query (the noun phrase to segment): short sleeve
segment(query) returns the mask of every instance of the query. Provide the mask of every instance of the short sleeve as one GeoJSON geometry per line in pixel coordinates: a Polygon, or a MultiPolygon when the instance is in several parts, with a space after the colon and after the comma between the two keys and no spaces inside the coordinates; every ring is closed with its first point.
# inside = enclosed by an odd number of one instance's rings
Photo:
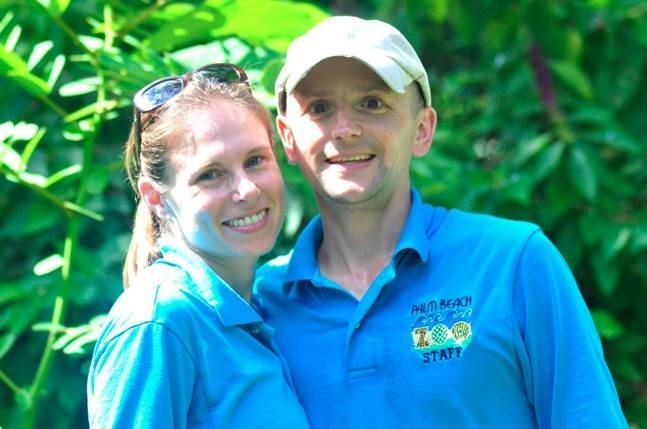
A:
{"type": "Polygon", "coordinates": [[[535,407],[539,428],[628,428],[627,422],[623,415],[614,383],[604,359],[602,346],[588,309],[567,264],[557,250],[540,230],[530,236],[522,252],[518,263],[513,292],[513,309],[520,336],[519,352],[526,381],[528,397],[535,407]]]}
{"type": "Polygon", "coordinates": [[[117,427],[122,428],[184,428],[187,424],[188,408],[191,400],[195,376],[195,367],[187,350],[175,333],[161,323],[147,322],[129,328],[103,344],[98,344],[94,356],[88,383],[88,404],[90,427],[95,428],[117,427]]]}

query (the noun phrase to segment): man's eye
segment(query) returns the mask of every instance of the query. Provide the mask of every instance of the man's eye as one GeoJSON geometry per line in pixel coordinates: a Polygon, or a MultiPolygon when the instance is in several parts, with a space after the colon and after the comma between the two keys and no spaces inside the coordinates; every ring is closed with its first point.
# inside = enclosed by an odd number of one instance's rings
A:
{"type": "Polygon", "coordinates": [[[362,101],[361,106],[370,109],[379,109],[383,107],[384,107],[384,103],[379,98],[375,97],[367,97],[362,101]]]}
{"type": "Polygon", "coordinates": [[[322,101],[316,101],[310,106],[309,111],[310,113],[315,114],[321,114],[326,112],[330,109],[329,108],[328,104],[322,101]]]}
{"type": "Polygon", "coordinates": [[[217,179],[223,175],[219,172],[215,170],[209,170],[200,174],[197,178],[197,182],[204,181],[209,181],[217,179]]]}
{"type": "Polygon", "coordinates": [[[246,168],[254,167],[260,165],[263,161],[263,157],[259,156],[253,156],[246,160],[245,165],[246,168]]]}

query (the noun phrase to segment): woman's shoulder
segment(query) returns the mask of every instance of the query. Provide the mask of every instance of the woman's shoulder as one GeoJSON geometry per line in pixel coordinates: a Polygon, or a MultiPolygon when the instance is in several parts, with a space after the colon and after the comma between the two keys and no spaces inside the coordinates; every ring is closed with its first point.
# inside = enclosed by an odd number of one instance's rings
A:
{"type": "Polygon", "coordinates": [[[108,315],[103,337],[103,341],[108,341],[128,330],[137,327],[142,327],[148,324],[158,324],[173,330],[181,323],[182,319],[190,315],[195,304],[183,286],[187,279],[185,274],[182,270],[156,266],[151,266],[138,276],[133,286],[125,290],[114,303],[108,315]]]}

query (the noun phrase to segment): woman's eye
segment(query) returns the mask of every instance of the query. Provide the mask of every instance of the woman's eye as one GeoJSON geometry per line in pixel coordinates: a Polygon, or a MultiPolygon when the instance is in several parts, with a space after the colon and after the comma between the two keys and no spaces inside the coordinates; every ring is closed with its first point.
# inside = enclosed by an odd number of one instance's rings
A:
{"type": "Polygon", "coordinates": [[[361,106],[370,109],[379,109],[383,107],[384,107],[384,103],[379,98],[375,97],[367,97],[362,101],[361,106]]]}
{"type": "Polygon", "coordinates": [[[330,109],[327,103],[322,101],[316,101],[310,106],[309,111],[310,113],[315,114],[321,114],[326,112],[330,109]]]}
{"type": "Polygon", "coordinates": [[[245,166],[246,168],[253,167],[260,165],[263,161],[263,157],[259,156],[252,156],[245,162],[245,166]]]}

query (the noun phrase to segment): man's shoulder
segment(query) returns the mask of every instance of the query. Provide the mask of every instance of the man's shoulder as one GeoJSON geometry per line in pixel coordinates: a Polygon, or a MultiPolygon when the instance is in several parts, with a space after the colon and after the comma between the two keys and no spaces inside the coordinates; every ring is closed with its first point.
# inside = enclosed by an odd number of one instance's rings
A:
{"type": "Polygon", "coordinates": [[[526,241],[537,232],[542,230],[539,226],[529,221],[517,220],[481,213],[476,213],[464,211],[452,208],[449,212],[443,229],[452,235],[463,238],[470,238],[482,240],[489,240],[493,243],[511,244],[512,243],[522,243],[526,241]]]}

